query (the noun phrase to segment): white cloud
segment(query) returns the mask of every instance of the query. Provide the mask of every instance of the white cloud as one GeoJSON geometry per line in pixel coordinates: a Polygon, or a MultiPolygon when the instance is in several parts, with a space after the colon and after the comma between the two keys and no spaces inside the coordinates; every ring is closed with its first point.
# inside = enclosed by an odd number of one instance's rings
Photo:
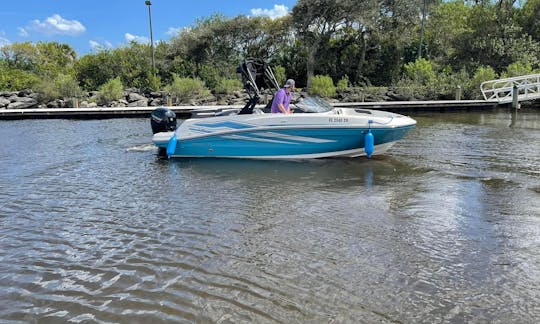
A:
{"type": "Polygon", "coordinates": [[[25,28],[19,27],[18,28],[19,32],[18,35],[22,37],[27,37],[29,35],[25,28]]]}
{"type": "Polygon", "coordinates": [[[125,36],[126,41],[128,42],[135,41],[135,42],[143,44],[150,43],[150,40],[146,37],[142,36],[138,36],[130,34],[131,33],[126,33],[125,36]]]}
{"type": "Polygon", "coordinates": [[[96,41],[90,39],[89,44],[92,49],[97,51],[105,49],[109,49],[113,47],[111,43],[107,41],[100,43],[96,41]]]}
{"type": "Polygon", "coordinates": [[[284,5],[276,5],[278,4],[274,5],[273,9],[267,9],[257,8],[251,9],[251,14],[254,16],[267,16],[273,19],[279,18],[284,16],[288,14],[288,9],[289,8],[284,5]]]}
{"type": "Polygon", "coordinates": [[[6,45],[10,45],[11,43],[6,37],[6,36],[5,32],[1,31],[0,32],[0,47],[2,47],[6,45]]]}
{"type": "Polygon", "coordinates": [[[77,36],[85,32],[86,28],[77,20],[69,20],[65,19],[58,14],[55,14],[45,19],[45,21],[35,20],[30,23],[27,27],[23,28],[19,28],[20,32],[27,35],[27,30],[33,31],[50,36],[53,35],[60,35],[77,36]]]}
{"type": "Polygon", "coordinates": [[[173,27],[169,27],[166,33],[167,36],[172,37],[177,36],[181,33],[180,32],[184,30],[186,28],[179,27],[177,28],[173,27]]]}

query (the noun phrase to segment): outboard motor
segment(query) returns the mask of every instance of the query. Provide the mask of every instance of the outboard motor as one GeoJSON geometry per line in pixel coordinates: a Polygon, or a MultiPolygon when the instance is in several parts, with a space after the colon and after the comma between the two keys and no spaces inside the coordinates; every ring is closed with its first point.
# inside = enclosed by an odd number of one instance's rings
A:
{"type": "Polygon", "coordinates": [[[153,134],[160,132],[173,131],[177,128],[177,121],[176,114],[171,110],[167,108],[161,107],[154,110],[151,114],[151,125],[153,134]]]}

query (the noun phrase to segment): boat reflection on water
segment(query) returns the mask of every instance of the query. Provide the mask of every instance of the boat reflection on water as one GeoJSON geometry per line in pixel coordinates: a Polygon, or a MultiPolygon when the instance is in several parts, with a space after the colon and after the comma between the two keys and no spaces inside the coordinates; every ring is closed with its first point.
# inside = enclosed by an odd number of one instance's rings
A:
{"type": "Polygon", "coordinates": [[[330,188],[362,186],[369,187],[376,186],[379,180],[387,181],[387,179],[404,170],[410,170],[409,166],[390,156],[380,156],[370,160],[363,158],[324,159],[312,160],[288,161],[251,160],[237,159],[178,159],[166,161],[162,160],[157,161],[172,173],[181,173],[188,179],[197,179],[211,182],[216,181],[241,181],[248,185],[272,184],[277,183],[295,185],[307,182],[311,185],[326,186],[330,188]]]}

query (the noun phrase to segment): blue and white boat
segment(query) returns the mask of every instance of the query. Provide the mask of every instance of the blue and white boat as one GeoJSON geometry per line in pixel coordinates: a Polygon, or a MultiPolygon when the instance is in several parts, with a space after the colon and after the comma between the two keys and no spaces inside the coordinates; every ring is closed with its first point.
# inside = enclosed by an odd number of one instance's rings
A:
{"type": "MultiPolygon", "coordinates": [[[[333,108],[329,110],[311,113],[277,114],[265,113],[258,109],[251,114],[220,116],[205,118],[193,118],[183,121],[175,131],[159,132],[153,135],[153,143],[158,147],[166,150],[169,145],[167,155],[171,157],[205,157],[228,158],[273,159],[304,159],[334,157],[352,157],[381,154],[385,152],[415,126],[416,121],[408,117],[389,112],[360,109],[340,108],[333,108]],[[371,146],[369,137],[373,138],[371,146]]],[[[307,98],[308,107],[321,109],[321,105],[312,105],[318,101],[307,98]]]]}
{"type": "Polygon", "coordinates": [[[384,153],[416,125],[416,121],[406,116],[384,111],[333,107],[325,101],[319,98],[306,97],[296,103],[293,114],[279,114],[265,113],[262,109],[254,108],[259,96],[252,100],[242,109],[230,110],[218,113],[214,116],[205,118],[191,118],[184,121],[177,127],[172,112],[163,107],[159,113],[152,115],[152,124],[154,130],[153,143],[169,157],[198,157],[262,159],[312,159],[317,158],[370,156],[384,153]],[[154,124],[171,121],[168,125],[154,128],[154,124]]]}

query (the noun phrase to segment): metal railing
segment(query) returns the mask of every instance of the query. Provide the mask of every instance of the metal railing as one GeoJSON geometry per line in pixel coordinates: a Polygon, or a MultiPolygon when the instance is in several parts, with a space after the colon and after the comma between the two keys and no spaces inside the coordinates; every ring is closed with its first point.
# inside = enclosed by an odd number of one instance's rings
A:
{"type": "Polygon", "coordinates": [[[485,100],[495,100],[501,103],[509,103],[513,102],[513,94],[516,90],[518,96],[518,101],[534,100],[540,98],[540,74],[534,74],[530,75],[527,75],[516,77],[487,81],[483,82],[480,87],[485,100]]]}

